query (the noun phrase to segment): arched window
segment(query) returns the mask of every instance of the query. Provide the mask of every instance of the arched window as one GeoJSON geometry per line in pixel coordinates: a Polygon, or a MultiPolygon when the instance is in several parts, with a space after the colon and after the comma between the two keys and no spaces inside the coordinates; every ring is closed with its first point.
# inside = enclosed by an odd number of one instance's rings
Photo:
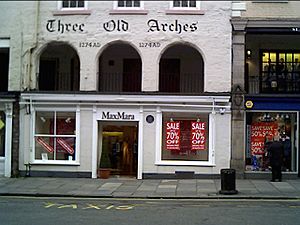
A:
{"type": "Polygon", "coordinates": [[[203,59],[199,52],[194,48],[190,46],[183,44],[177,44],[170,47],[165,51],[161,57],[159,67],[159,92],[176,93],[202,93],[204,89],[204,64],[203,59]]]}
{"type": "Polygon", "coordinates": [[[115,43],[105,49],[101,55],[99,59],[99,91],[104,92],[141,92],[142,72],[142,64],[140,56],[136,50],[128,44],[120,43],[115,43]]]}
{"type": "Polygon", "coordinates": [[[1,79],[0,88],[0,92],[7,92],[8,90],[8,85],[9,67],[9,48],[0,48],[0,75],[1,79]]]}
{"type": "Polygon", "coordinates": [[[79,91],[80,62],[76,51],[72,47],[65,43],[59,42],[50,43],[42,53],[40,57],[39,70],[38,89],[41,91],[79,91]]]}

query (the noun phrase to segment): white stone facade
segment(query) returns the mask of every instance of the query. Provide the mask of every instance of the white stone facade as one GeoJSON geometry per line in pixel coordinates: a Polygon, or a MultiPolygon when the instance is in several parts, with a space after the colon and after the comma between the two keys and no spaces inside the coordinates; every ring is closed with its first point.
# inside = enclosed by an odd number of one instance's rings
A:
{"type": "MultiPolygon", "coordinates": [[[[89,173],[95,178],[101,150],[100,145],[102,120],[99,116],[103,111],[126,112],[139,115],[136,120],[139,135],[137,177],[142,178],[144,174],[173,174],[177,171],[192,171],[196,174],[213,175],[219,174],[221,168],[230,167],[231,122],[229,95],[231,88],[231,29],[232,1],[201,1],[200,10],[172,11],[168,1],[144,1],[140,10],[116,10],[114,1],[88,1],[86,10],[70,11],[61,10],[57,1],[38,1],[36,2],[0,2],[0,8],[5,9],[0,15],[0,38],[10,39],[9,91],[30,91],[20,95],[20,143],[19,166],[20,171],[25,171],[25,164],[32,163],[32,171],[56,172],[89,173]],[[209,120],[209,154],[207,162],[166,162],[159,157],[162,146],[162,129],[164,111],[186,113],[207,113],[209,120]],[[36,161],[34,154],[34,113],[40,110],[70,110],[76,114],[76,147],[79,154],[74,162],[51,163],[36,161]],[[203,93],[194,94],[190,97],[183,94],[177,95],[168,94],[166,99],[159,91],[160,59],[169,48],[179,44],[193,48],[202,57],[204,74],[203,93]],[[29,92],[33,90],[39,90],[40,61],[42,56],[50,56],[45,51],[51,44],[56,42],[63,43],[71,47],[78,56],[80,64],[79,79],[79,93],[50,93],[42,94],[29,92]],[[99,78],[101,63],[100,57],[104,55],[106,60],[113,58],[118,69],[118,52],[105,52],[105,50],[117,43],[125,44],[135,50],[142,62],[141,94],[128,95],[124,94],[104,94],[99,92],[99,78]],[[146,123],[145,119],[150,114],[154,116],[154,123],[146,123]],[[219,113],[220,108],[225,109],[225,113],[219,113]]],[[[186,65],[181,65],[181,72],[192,73],[189,69],[197,67],[185,53],[186,65]]],[[[67,66],[63,62],[60,67],[67,66]]],[[[129,58],[131,53],[127,52],[129,58]]]]}

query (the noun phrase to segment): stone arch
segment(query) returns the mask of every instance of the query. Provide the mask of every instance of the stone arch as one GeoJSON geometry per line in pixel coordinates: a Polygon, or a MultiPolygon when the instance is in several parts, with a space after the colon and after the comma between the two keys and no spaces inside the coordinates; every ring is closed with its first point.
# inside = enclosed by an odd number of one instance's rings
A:
{"type": "Polygon", "coordinates": [[[99,82],[98,89],[101,92],[113,92],[117,93],[122,92],[141,92],[142,82],[142,60],[139,52],[137,48],[130,43],[123,41],[114,41],[109,43],[101,49],[101,51],[98,55],[98,78],[99,82]]]}
{"type": "Polygon", "coordinates": [[[38,83],[38,90],[43,91],[79,91],[80,77],[80,60],[78,54],[76,50],[71,44],[64,42],[57,41],[53,41],[48,43],[42,47],[38,55],[39,62],[38,83]]]}
{"type": "Polygon", "coordinates": [[[201,53],[199,49],[192,44],[183,42],[177,42],[169,45],[164,48],[160,56],[159,61],[159,92],[176,93],[192,93],[190,94],[199,93],[203,93],[204,89],[204,60],[201,53]]]}

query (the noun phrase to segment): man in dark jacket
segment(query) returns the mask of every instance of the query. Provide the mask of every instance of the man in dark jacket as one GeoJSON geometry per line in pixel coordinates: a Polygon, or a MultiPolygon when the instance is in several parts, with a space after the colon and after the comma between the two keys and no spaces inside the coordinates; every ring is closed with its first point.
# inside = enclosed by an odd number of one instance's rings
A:
{"type": "Polygon", "coordinates": [[[282,179],[281,166],[282,168],[283,158],[284,148],[282,142],[281,144],[279,136],[274,136],[274,141],[269,146],[268,151],[270,155],[270,164],[272,168],[272,182],[276,182],[275,181],[277,178],[280,183],[282,179]]]}

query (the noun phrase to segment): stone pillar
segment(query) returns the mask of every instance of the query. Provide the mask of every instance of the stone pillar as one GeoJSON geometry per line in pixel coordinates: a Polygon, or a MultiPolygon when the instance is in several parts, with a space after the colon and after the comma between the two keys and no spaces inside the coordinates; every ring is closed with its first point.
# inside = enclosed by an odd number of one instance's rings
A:
{"type": "Polygon", "coordinates": [[[245,90],[244,92],[245,80],[245,28],[248,20],[240,19],[231,20],[233,26],[232,41],[232,52],[233,56],[232,63],[232,124],[231,147],[231,168],[236,170],[237,177],[243,177],[244,173],[245,163],[245,119],[244,102],[244,98],[245,90]]]}

